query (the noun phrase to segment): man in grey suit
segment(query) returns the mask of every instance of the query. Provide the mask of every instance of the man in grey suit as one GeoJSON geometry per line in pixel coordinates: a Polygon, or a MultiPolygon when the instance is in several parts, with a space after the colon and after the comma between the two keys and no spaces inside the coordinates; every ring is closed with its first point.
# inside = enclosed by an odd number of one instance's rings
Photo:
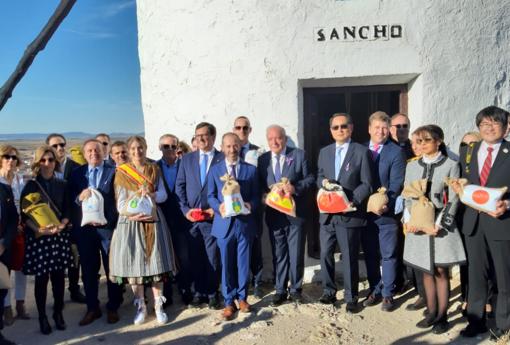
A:
{"type": "Polygon", "coordinates": [[[280,305],[287,299],[289,290],[291,300],[298,303],[302,301],[301,293],[304,271],[304,254],[305,232],[303,228],[303,224],[307,213],[305,195],[315,181],[308,168],[304,150],[288,147],[285,129],[277,125],[267,127],[266,135],[270,151],[263,153],[258,160],[258,167],[260,183],[265,193],[269,191],[270,186],[280,181],[283,176],[288,179],[290,183],[283,187],[284,191],[292,195],[296,205],[296,217],[289,216],[270,207],[266,207],[265,214],[265,220],[267,225],[272,246],[274,268],[276,279],[276,292],[271,302],[275,306],[280,305]],[[290,287],[287,286],[290,279],[290,287]]]}
{"type": "Polygon", "coordinates": [[[324,180],[337,181],[343,188],[348,198],[357,209],[355,212],[331,214],[320,214],[320,220],[321,270],[323,293],[319,301],[325,304],[332,304],[336,302],[336,295],[337,289],[334,278],[335,266],[333,254],[338,241],[343,257],[342,262],[346,307],[347,312],[353,312],[357,311],[359,274],[358,269],[358,258],[360,242],[360,233],[366,230],[366,200],[372,192],[373,178],[373,164],[371,156],[367,147],[351,141],[353,126],[351,116],[345,113],[334,113],[330,119],[330,130],[335,143],[322,148],[319,155],[317,183],[320,189],[324,180]]]}

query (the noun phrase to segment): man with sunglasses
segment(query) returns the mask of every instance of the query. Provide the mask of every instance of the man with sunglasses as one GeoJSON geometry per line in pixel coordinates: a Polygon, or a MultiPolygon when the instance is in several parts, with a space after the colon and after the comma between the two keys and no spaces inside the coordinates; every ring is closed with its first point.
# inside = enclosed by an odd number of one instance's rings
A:
{"type": "Polygon", "coordinates": [[[390,126],[391,139],[403,149],[406,159],[410,159],[414,157],[411,142],[409,139],[410,127],[410,122],[409,118],[406,114],[402,113],[395,113],[391,118],[391,128],[390,126]]]}
{"type": "MultiPolygon", "coordinates": [[[[160,206],[164,214],[171,233],[173,243],[179,263],[179,272],[176,278],[180,294],[185,305],[189,304],[192,300],[191,289],[191,266],[189,262],[188,243],[188,236],[184,228],[186,224],[186,220],[180,208],[178,198],[175,190],[177,174],[181,161],[177,156],[177,151],[179,147],[179,140],[174,134],[164,134],[159,139],[159,148],[162,154],[161,159],[157,163],[161,171],[165,188],[168,196],[165,202],[160,206]]],[[[169,281],[164,284],[164,294],[167,300],[166,304],[170,304],[172,300],[172,289],[171,282],[169,281]]]]}
{"type": "Polygon", "coordinates": [[[335,269],[334,252],[338,242],[343,256],[342,262],[346,307],[347,312],[352,313],[357,311],[359,274],[358,267],[358,261],[360,242],[360,233],[367,230],[366,200],[372,192],[374,183],[373,170],[373,160],[368,148],[360,144],[351,141],[351,136],[353,132],[353,123],[350,115],[346,113],[335,113],[329,118],[330,132],[335,142],[321,149],[318,160],[318,169],[317,184],[320,189],[324,180],[340,183],[349,200],[357,210],[350,213],[320,214],[321,275],[322,279],[323,293],[319,300],[322,304],[334,304],[337,300],[336,296],[337,288],[334,277],[335,269]]]}
{"type": "Polygon", "coordinates": [[[102,147],[104,160],[109,164],[115,166],[115,162],[110,155],[111,149],[110,142],[111,144],[111,139],[109,135],[105,133],[100,133],[96,135],[95,139],[101,143],[102,147]]]}
{"type": "MultiPolygon", "coordinates": [[[[56,157],[60,164],[60,171],[56,171],[56,176],[61,179],[68,180],[72,172],[76,169],[80,167],[80,165],[67,156],[66,149],[66,138],[61,134],[57,133],[53,133],[48,135],[45,141],[47,145],[51,146],[56,152],[56,157]]],[[[70,293],[71,300],[77,303],[85,304],[86,300],[85,296],[81,293],[79,283],[80,269],[78,264],[78,267],[73,267],[68,269],[68,275],[69,285],[68,289],[70,293]]],[[[76,246],[73,242],[74,248],[76,248],[76,246]]],[[[76,253],[75,249],[74,253],[76,253]]]]}

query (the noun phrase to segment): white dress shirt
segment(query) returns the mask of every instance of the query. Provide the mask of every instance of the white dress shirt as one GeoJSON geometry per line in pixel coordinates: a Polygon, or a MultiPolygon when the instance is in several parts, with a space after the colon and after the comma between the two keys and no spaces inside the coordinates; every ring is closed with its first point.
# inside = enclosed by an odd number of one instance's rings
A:
{"type": "MultiPolygon", "coordinates": [[[[282,151],[279,153],[280,157],[279,156],[280,165],[280,169],[281,169],[280,173],[283,174],[283,169],[285,161],[286,155],[285,156],[286,148],[285,146],[282,151]]],[[[271,161],[273,173],[274,175],[275,171],[275,170],[277,159],[276,160],[277,154],[273,152],[271,152],[271,157],[272,157],[271,161]]]]}
{"type": "Polygon", "coordinates": [[[342,144],[340,144],[336,143],[335,150],[335,156],[336,158],[336,154],[339,147],[342,147],[341,155],[340,160],[340,167],[342,167],[346,156],[351,139],[349,139],[349,140],[342,144]]]}
{"type": "Polygon", "coordinates": [[[492,167],[499,151],[501,144],[502,140],[495,144],[489,144],[484,141],[482,141],[479,149],[477,154],[478,166],[478,171],[479,175],[481,175],[482,169],[485,162],[485,160],[488,154],[487,148],[491,146],[494,150],[492,152],[492,156],[491,167],[492,167]]]}
{"type": "Polygon", "coordinates": [[[235,164],[235,175],[237,179],[239,175],[239,168],[240,160],[239,158],[234,162],[232,163],[225,159],[226,169],[227,167],[227,173],[232,176],[232,169],[231,165],[235,164]]]}

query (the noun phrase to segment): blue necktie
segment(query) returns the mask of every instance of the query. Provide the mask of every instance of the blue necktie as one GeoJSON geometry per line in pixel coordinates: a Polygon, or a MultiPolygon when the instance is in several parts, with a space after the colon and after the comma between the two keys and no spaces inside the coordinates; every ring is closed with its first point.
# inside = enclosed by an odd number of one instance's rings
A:
{"type": "Polygon", "coordinates": [[[200,177],[201,185],[204,186],[206,181],[207,170],[208,160],[208,155],[206,154],[202,154],[202,159],[200,163],[200,177]]]}
{"type": "Polygon", "coordinates": [[[343,148],[341,146],[336,148],[335,163],[335,179],[339,181],[339,177],[341,169],[341,153],[343,148]]]}
{"type": "Polygon", "coordinates": [[[280,154],[277,154],[275,158],[276,158],[275,169],[274,173],[275,177],[275,182],[280,182],[281,178],[281,171],[280,158],[280,154]]]}
{"type": "Polygon", "coordinates": [[[237,180],[236,171],[236,164],[231,164],[233,165],[230,165],[231,170],[231,174],[230,174],[233,178],[237,180]]]}
{"type": "Polygon", "coordinates": [[[97,186],[97,181],[98,169],[97,167],[92,169],[92,172],[89,178],[89,187],[95,188],[96,190],[97,186]]]}

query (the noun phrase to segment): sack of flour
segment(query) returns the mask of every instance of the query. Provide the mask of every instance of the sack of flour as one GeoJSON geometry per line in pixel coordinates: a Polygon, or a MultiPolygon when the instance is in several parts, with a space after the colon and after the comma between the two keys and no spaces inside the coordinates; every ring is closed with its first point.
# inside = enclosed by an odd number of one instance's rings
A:
{"type": "Polygon", "coordinates": [[[155,205],[150,197],[146,195],[143,196],[136,195],[129,199],[126,205],[126,215],[133,215],[142,214],[148,216],[154,216],[156,213],[155,205]]]}
{"type": "Polygon", "coordinates": [[[330,182],[328,180],[324,179],[322,183],[322,186],[319,190],[317,197],[317,203],[320,213],[344,213],[349,212],[356,211],[356,208],[352,206],[345,193],[340,185],[336,183],[330,182]]]}
{"type": "Polygon", "coordinates": [[[250,214],[250,210],[245,206],[240,190],[240,184],[231,176],[226,174],[219,179],[224,182],[222,193],[224,201],[224,209],[222,213],[222,217],[224,218],[250,214]]]}
{"type": "Polygon", "coordinates": [[[507,192],[507,187],[495,188],[484,187],[472,184],[467,184],[467,179],[448,179],[444,181],[450,186],[453,182],[457,182],[461,185],[461,190],[459,194],[459,198],[462,203],[479,211],[486,212],[495,212],[497,208],[496,205],[498,201],[502,199],[503,195],[507,192]]]}
{"type": "Polygon", "coordinates": [[[410,215],[409,220],[407,223],[408,226],[413,226],[426,232],[433,232],[435,225],[435,208],[431,201],[425,196],[427,184],[427,180],[425,179],[413,181],[409,184],[404,186],[402,193],[402,196],[406,199],[412,199],[411,207],[409,211],[410,215]]]}
{"type": "Polygon", "coordinates": [[[100,192],[93,188],[89,188],[92,196],[82,201],[82,217],[81,226],[89,224],[95,224],[106,225],[107,221],[104,215],[104,200],[100,192]]]}
{"type": "Polygon", "coordinates": [[[274,184],[270,187],[270,191],[267,195],[265,201],[266,205],[283,213],[291,216],[296,218],[296,209],[294,200],[290,194],[285,192],[283,188],[285,184],[289,183],[287,178],[283,177],[280,182],[274,184]]]}
{"type": "Polygon", "coordinates": [[[377,213],[378,212],[385,206],[388,204],[389,200],[387,195],[386,192],[387,191],[385,187],[382,187],[377,190],[377,192],[371,195],[368,200],[367,208],[367,212],[377,213]]]}

